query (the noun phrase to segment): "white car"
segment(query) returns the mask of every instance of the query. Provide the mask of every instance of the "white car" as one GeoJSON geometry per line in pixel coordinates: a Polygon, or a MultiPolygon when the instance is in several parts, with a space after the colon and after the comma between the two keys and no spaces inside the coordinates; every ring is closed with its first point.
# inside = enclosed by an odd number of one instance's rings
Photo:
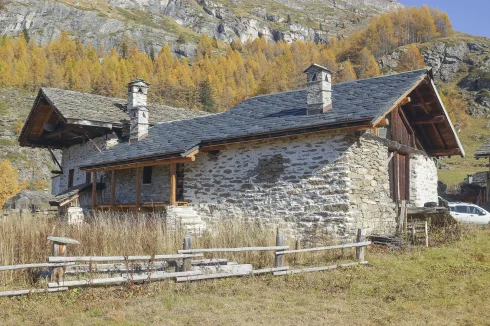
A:
{"type": "Polygon", "coordinates": [[[490,213],[484,209],[476,205],[468,203],[457,202],[455,203],[448,203],[449,209],[450,209],[450,213],[456,221],[460,222],[476,224],[480,224],[489,225],[490,223],[490,213]]]}

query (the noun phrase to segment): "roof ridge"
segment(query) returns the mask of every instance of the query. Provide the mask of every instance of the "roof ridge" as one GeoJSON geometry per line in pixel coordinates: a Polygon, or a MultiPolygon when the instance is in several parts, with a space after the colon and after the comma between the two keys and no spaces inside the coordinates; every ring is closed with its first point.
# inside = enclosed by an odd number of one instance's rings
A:
{"type": "MultiPolygon", "coordinates": [[[[428,71],[432,68],[428,67],[417,69],[414,70],[389,74],[373,77],[359,79],[337,83],[332,84],[332,86],[341,85],[362,81],[382,78],[395,76],[405,74],[411,73],[419,71],[428,71]]],[[[276,95],[280,94],[284,94],[306,90],[305,86],[304,88],[299,88],[291,90],[273,93],[258,95],[248,98],[245,101],[256,98],[260,98],[262,97],[276,95]]]]}
{"type": "Polygon", "coordinates": [[[336,83],[332,85],[332,86],[345,84],[368,80],[383,78],[388,77],[396,76],[415,72],[422,71],[428,72],[431,68],[429,67],[424,67],[426,68],[422,68],[409,71],[393,73],[394,74],[389,74],[378,76],[366,78],[358,79],[350,81],[340,82],[342,83],[336,83]]]}

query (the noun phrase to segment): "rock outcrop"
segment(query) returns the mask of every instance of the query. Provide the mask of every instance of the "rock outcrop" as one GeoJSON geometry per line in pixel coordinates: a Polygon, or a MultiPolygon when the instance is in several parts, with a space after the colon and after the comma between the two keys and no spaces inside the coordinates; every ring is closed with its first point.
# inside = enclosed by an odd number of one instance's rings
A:
{"type": "Polygon", "coordinates": [[[141,49],[149,52],[152,47],[156,52],[165,44],[169,44],[175,53],[189,57],[195,53],[195,48],[181,45],[182,35],[191,40],[203,33],[228,43],[239,38],[242,42],[262,36],[270,40],[283,40],[289,42],[296,40],[311,40],[325,42],[332,36],[346,33],[350,30],[361,28],[367,22],[367,18],[401,5],[396,0],[327,0],[319,2],[312,0],[278,0],[268,3],[255,3],[244,0],[232,0],[231,4],[222,0],[193,0],[187,1],[165,0],[9,0],[7,9],[0,12],[0,29],[3,35],[17,35],[25,29],[41,44],[57,39],[63,29],[76,35],[85,43],[91,42],[104,45],[105,49],[117,45],[126,31],[141,49]]]}

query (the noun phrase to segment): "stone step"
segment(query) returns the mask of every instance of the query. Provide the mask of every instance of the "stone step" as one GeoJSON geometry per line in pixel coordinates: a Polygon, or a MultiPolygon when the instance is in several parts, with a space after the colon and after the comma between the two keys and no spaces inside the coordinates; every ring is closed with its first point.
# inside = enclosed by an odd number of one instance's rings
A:
{"type": "Polygon", "coordinates": [[[185,225],[196,224],[201,224],[204,222],[200,219],[202,218],[195,218],[191,219],[182,219],[181,218],[180,223],[184,225],[185,223],[185,225]]]}

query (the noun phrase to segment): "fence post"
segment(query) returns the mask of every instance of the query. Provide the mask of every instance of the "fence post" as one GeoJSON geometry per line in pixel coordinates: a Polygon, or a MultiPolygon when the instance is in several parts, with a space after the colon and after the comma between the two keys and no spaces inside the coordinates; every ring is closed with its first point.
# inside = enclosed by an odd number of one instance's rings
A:
{"type": "MultiPolygon", "coordinates": [[[[356,260],[357,260],[361,263],[365,261],[365,248],[364,246],[362,247],[356,247],[356,260]]],[[[362,228],[359,228],[357,232],[357,236],[356,241],[357,243],[366,241],[365,240],[366,230],[362,228]]]]}
{"type": "Polygon", "coordinates": [[[424,225],[425,237],[425,241],[426,247],[429,247],[429,242],[428,227],[428,223],[426,220],[424,225]]]}
{"type": "MultiPolygon", "coordinates": [[[[184,250],[188,250],[192,249],[192,237],[185,237],[184,240],[183,244],[183,248],[184,250]]],[[[184,259],[183,260],[183,265],[182,267],[183,271],[190,271],[191,269],[191,262],[192,258],[186,258],[184,259]]]]}
{"type": "Polygon", "coordinates": [[[411,229],[412,241],[413,246],[416,246],[417,241],[416,237],[416,233],[415,224],[414,224],[411,229]]]}
{"type": "MultiPolygon", "coordinates": [[[[284,254],[276,254],[281,252],[282,251],[278,251],[280,252],[276,252],[275,261],[275,267],[283,267],[284,265],[284,254]]],[[[276,246],[284,246],[284,236],[280,234],[279,233],[279,229],[277,229],[276,240],[276,246]]]]}
{"type": "MultiPolygon", "coordinates": [[[[63,237],[55,237],[49,236],[47,239],[52,242],[52,256],[67,256],[68,252],[67,247],[68,244],[79,244],[79,242],[75,240],[69,238],[63,237]]],[[[51,281],[59,282],[63,279],[64,269],[63,267],[56,267],[51,270],[51,281]]]]}

